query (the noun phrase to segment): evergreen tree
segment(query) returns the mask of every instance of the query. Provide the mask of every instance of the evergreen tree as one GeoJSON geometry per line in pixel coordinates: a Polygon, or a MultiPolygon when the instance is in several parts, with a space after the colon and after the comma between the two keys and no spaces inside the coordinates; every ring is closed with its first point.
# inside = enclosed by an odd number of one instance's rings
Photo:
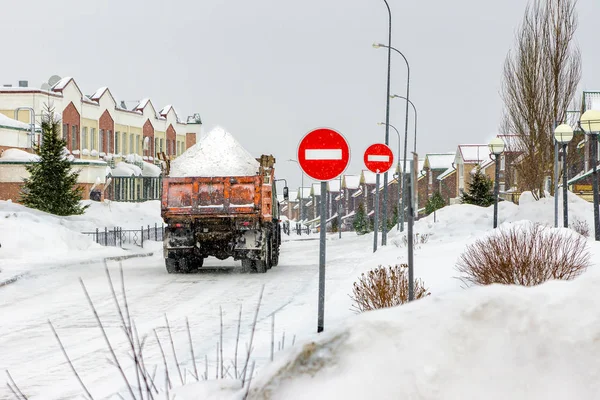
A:
{"type": "Polygon", "coordinates": [[[445,206],[445,202],[440,192],[436,191],[428,201],[427,201],[425,209],[425,213],[428,215],[441,208],[445,206]]]}
{"type": "Polygon", "coordinates": [[[370,223],[366,215],[365,208],[363,204],[364,203],[360,203],[356,211],[353,221],[353,227],[355,231],[359,234],[367,234],[370,230],[370,223]]]}
{"type": "Polygon", "coordinates": [[[47,108],[42,120],[42,142],[40,146],[36,145],[34,149],[40,160],[25,167],[30,174],[29,178],[24,179],[24,186],[21,193],[21,202],[28,207],[36,209],[60,216],[75,215],[82,214],[87,207],[80,204],[82,199],[83,189],[77,186],[77,180],[79,173],[71,171],[71,163],[66,157],[65,151],[66,141],[59,136],[59,122],[55,119],[53,109],[47,108]]]}
{"type": "Polygon", "coordinates": [[[468,191],[463,192],[461,196],[461,202],[464,204],[471,204],[486,207],[494,204],[493,183],[491,179],[481,172],[480,168],[478,167],[469,186],[468,191]]]}
{"type": "Polygon", "coordinates": [[[388,231],[398,224],[399,218],[399,210],[398,205],[395,205],[393,211],[392,218],[387,220],[389,221],[388,222],[387,227],[388,231]]]}

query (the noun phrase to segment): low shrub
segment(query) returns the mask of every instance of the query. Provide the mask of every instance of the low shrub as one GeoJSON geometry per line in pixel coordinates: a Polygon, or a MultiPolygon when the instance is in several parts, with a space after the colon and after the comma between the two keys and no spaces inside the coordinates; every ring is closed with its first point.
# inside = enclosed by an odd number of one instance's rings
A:
{"type": "MultiPolygon", "coordinates": [[[[408,267],[405,263],[400,265],[390,266],[386,268],[381,266],[361,275],[358,281],[353,284],[353,294],[350,296],[353,301],[353,309],[358,312],[391,307],[407,303],[409,291],[408,267]]],[[[418,299],[430,295],[423,282],[419,279],[415,279],[414,287],[415,299],[418,299]]]]}
{"type": "Polygon", "coordinates": [[[585,220],[581,220],[577,218],[574,218],[573,222],[571,223],[569,227],[576,232],[585,237],[589,237],[590,233],[590,228],[586,221],[585,220]]]}
{"type": "Polygon", "coordinates": [[[469,245],[466,250],[460,257],[456,267],[462,275],[459,279],[466,284],[486,285],[495,283],[506,284],[516,284],[526,286],[533,286],[553,279],[570,280],[584,272],[590,264],[590,255],[587,249],[586,240],[583,236],[566,235],[565,232],[536,223],[523,226],[514,226],[509,229],[497,229],[490,236],[478,240],[473,244],[469,245]]]}

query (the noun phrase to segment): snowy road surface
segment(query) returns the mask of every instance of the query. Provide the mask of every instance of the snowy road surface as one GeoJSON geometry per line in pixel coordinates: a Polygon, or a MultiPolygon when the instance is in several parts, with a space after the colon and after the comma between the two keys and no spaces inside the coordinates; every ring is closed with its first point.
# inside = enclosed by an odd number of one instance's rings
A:
{"type": "MultiPolygon", "coordinates": [[[[170,275],[165,272],[160,243],[152,243],[153,257],[123,261],[127,300],[141,338],[149,334],[144,354],[147,365],[159,365],[156,381],[163,385],[162,362],[153,329],[157,332],[171,368],[171,379],[176,387],[182,384],[176,372],[164,317],[168,317],[174,339],[178,359],[184,370],[193,371],[184,318],[189,317],[199,374],[205,371],[204,359],[206,354],[209,362],[209,378],[214,378],[219,337],[219,307],[223,309],[225,367],[231,367],[234,354],[239,306],[243,307],[239,362],[242,362],[261,287],[265,286],[254,343],[253,358],[258,368],[270,359],[271,315],[275,311],[275,352],[282,341],[287,348],[295,337],[304,338],[316,330],[318,267],[318,236],[312,235],[312,240],[283,242],[280,265],[263,274],[251,274],[240,271],[240,261],[208,259],[201,273],[188,275],[170,275]]],[[[81,390],[62,353],[47,321],[52,322],[77,370],[95,398],[113,398],[116,388],[122,388],[123,382],[116,368],[109,363],[110,354],[78,279],[85,283],[119,359],[131,372],[126,339],[120,328],[120,322],[107,280],[103,264],[85,265],[57,265],[34,271],[33,276],[0,289],[0,370],[9,369],[16,382],[30,399],[80,398],[81,390]]],[[[365,239],[349,234],[340,242],[335,235],[328,241],[327,302],[348,301],[351,285],[358,274],[357,261],[369,254],[365,239]]],[[[116,289],[120,294],[120,280],[118,263],[110,261],[109,266],[116,289]]],[[[352,313],[328,315],[326,309],[325,326],[352,313]]],[[[0,398],[8,398],[8,389],[2,384],[0,398]]]]}

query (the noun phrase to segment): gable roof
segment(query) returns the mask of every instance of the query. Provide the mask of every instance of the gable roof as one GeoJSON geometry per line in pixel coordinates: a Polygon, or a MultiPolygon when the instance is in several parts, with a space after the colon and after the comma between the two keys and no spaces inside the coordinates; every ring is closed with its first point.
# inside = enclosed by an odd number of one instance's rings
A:
{"type": "Polygon", "coordinates": [[[437,177],[437,180],[441,181],[452,175],[452,174],[456,172],[456,169],[452,168],[449,168],[443,173],[437,177]]]}
{"type": "Polygon", "coordinates": [[[140,111],[144,110],[145,108],[148,104],[149,102],[151,105],[151,102],[149,98],[145,98],[141,100],[140,101],[133,109],[133,110],[140,111]]]}
{"type": "Polygon", "coordinates": [[[93,100],[98,100],[103,96],[106,91],[108,91],[108,87],[101,87],[92,95],[89,97],[93,100]]]}
{"type": "Polygon", "coordinates": [[[344,188],[351,189],[351,190],[358,189],[360,184],[360,176],[358,175],[344,175],[343,178],[343,184],[344,188]]]}
{"type": "Polygon", "coordinates": [[[376,184],[377,174],[369,170],[362,170],[361,175],[361,183],[363,183],[369,185],[374,185],[376,184]]]}
{"type": "Polygon", "coordinates": [[[332,180],[328,182],[329,190],[331,192],[336,192],[336,193],[340,191],[340,180],[338,179],[334,180],[332,180]]]}
{"type": "Polygon", "coordinates": [[[72,77],[65,77],[60,80],[53,86],[52,86],[51,90],[59,92],[62,92],[71,81],[75,81],[74,80],[72,77]]]}
{"type": "Polygon", "coordinates": [[[488,158],[490,153],[488,145],[476,144],[464,144],[458,146],[458,152],[463,160],[464,163],[479,163],[484,160],[488,158]]]}
{"type": "Polygon", "coordinates": [[[433,170],[438,170],[442,169],[445,170],[451,167],[455,159],[456,153],[429,153],[431,154],[426,154],[425,161],[423,168],[427,167],[433,170]]]}

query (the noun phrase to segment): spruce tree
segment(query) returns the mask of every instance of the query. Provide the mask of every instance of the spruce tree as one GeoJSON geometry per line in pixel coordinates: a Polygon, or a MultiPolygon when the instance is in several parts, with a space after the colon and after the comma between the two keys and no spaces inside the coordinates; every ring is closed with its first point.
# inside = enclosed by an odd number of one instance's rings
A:
{"type": "Polygon", "coordinates": [[[24,185],[21,192],[21,201],[25,206],[60,216],[76,215],[83,214],[87,206],[80,205],[83,195],[83,188],[77,186],[77,180],[79,173],[71,170],[71,162],[66,158],[65,151],[66,141],[59,136],[59,122],[55,119],[53,110],[48,107],[42,119],[42,144],[34,147],[36,154],[40,157],[39,161],[26,166],[27,171],[31,174],[29,178],[24,179],[24,185]]]}
{"type": "Polygon", "coordinates": [[[365,234],[370,231],[369,227],[370,223],[366,215],[365,208],[363,204],[364,203],[360,203],[356,211],[353,221],[353,227],[355,231],[359,234],[365,234]]]}
{"type": "Polygon", "coordinates": [[[445,206],[445,202],[440,192],[436,191],[428,201],[427,201],[425,209],[425,213],[428,215],[434,212],[434,211],[444,207],[445,206]]]}
{"type": "Polygon", "coordinates": [[[491,179],[481,172],[480,168],[478,167],[469,186],[468,191],[462,192],[461,201],[464,204],[471,204],[486,207],[494,204],[493,183],[491,179]]]}

